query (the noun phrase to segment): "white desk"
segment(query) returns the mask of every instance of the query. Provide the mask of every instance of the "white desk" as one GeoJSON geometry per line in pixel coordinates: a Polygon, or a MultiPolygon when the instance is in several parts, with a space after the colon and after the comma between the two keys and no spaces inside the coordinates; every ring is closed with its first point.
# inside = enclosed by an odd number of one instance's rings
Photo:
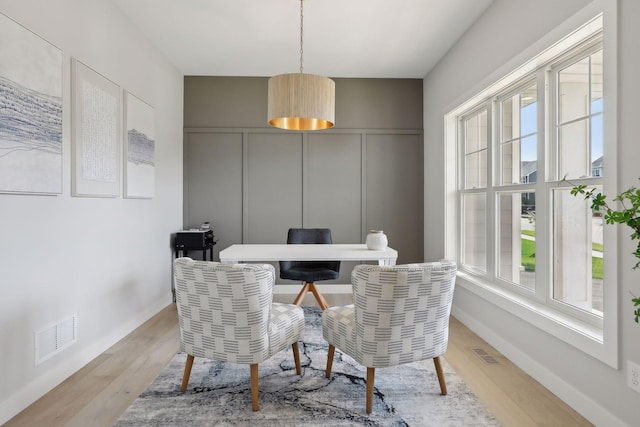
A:
{"type": "MultiPolygon", "coordinates": [[[[365,244],[235,244],[219,252],[220,261],[224,263],[256,262],[291,261],[378,261],[378,265],[395,265],[398,254],[396,250],[388,247],[384,250],[368,250],[365,244]]],[[[304,296],[307,292],[311,291],[322,310],[326,309],[329,305],[316,287],[314,282],[305,284],[293,303],[297,305],[301,304],[304,296]]]]}
{"type": "Polygon", "coordinates": [[[367,249],[366,244],[234,244],[219,252],[220,261],[224,263],[282,261],[378,261],[378,265],[395,265],[398,254],[396,250],[388,247],[384,250],[377,251],[367,249]]]}

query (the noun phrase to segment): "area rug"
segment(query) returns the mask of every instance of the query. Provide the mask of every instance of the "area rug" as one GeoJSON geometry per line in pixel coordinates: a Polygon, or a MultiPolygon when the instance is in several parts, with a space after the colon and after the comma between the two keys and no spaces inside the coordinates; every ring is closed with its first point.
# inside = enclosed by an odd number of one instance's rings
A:
{"type": "Polygon", "coordinates": [[[501,425],[452,369],[446,360],[442,360],[448,392],[446,396],[441,396],[434,365],[431,360],[376,370],[373,410],[369,416],[365,412],[365,387],[366,369],[336,349],[331,379],[324,378],[328,345],[322,338],[320,311],[316,308],[305,308],[306,327],[300,348],[303,373],[296,376],[291,348],[283,351],[259,365],[259,395],[260,411],[251,411],[250,373],[248,366],[195,358],[187,391],[183,394],[179,391],[186,357],[185,353],[178,353],[165,369],[119,418],[115,426],[260,426],[270,427],[307,426],[496,426],[501,425]]]}

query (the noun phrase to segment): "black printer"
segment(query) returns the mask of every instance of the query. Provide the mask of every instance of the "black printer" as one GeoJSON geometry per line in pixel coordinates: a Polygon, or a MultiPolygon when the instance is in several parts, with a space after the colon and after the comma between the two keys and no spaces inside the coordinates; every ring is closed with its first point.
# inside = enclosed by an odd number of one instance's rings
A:
{"type": "Polygon", "coordinates": [[[184,230],[176,233],[175,242],[176,249],[203,249],[213,245],[214,243],[214,235],[212,230],[202,230],[198,229],[196,230],[184,230]]]}

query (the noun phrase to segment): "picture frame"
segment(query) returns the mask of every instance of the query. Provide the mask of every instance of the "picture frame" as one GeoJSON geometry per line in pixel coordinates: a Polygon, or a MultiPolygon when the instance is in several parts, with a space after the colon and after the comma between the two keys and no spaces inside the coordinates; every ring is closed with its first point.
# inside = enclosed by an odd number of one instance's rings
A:
{"type": "Polygon", "coordinates": [[[62,193],[63,170],[63,52],[51,43],[0,12],[0,112],[0,193],[6,193],[44,195],[57,195],[62,193]]]}
{"type": "Polygon", "coordinates": [[[115,83],[75,58],[72,58],[71,70],[72,78],[72,196],[107,197],[120,197],[120,186],[121,166],[120,159],[122,134],[121,129],[121,88],[115,83]]]}
{"type": "Polygon", "coordinates": [[[123,158],[124,184],[124,197],[149,199],[155,196],[155,115],[154,108],[130,92],[124,91],[125,126],[123,138],[124,154],[123,158]]]}

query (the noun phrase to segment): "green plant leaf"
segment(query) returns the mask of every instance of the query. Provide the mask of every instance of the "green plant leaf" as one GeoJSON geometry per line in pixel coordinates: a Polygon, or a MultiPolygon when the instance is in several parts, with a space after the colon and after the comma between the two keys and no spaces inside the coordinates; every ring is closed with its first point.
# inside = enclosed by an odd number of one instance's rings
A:
{"type": "MultiPolygon", "coordinates": [[[[640,240],[640,190],[633,186],[622,192],[612,199],[617,205],[621,206],[621,209],[615,209],[608,205],[606,200],[606,196],[594,188],[587,190],[588,186],[583,184],[575,185],[566,179],[566,174],[560,182],[568,182],[572,185],[571,194],[575,196],[580,195],[584,195],[585,199],[591,199],[591,208],[594,210],[605,210],[604,221],[608,224],[623,224],[632,229],[631,240],[640,240]]],[[[634,295],[632,299],[634,306],[634,319],[636,323],[640,323],[640,299],[634,295]]],[[[632,269],[640,269],[640,241],[639,241],[633,254],[638,260],[632,269]]]]}

